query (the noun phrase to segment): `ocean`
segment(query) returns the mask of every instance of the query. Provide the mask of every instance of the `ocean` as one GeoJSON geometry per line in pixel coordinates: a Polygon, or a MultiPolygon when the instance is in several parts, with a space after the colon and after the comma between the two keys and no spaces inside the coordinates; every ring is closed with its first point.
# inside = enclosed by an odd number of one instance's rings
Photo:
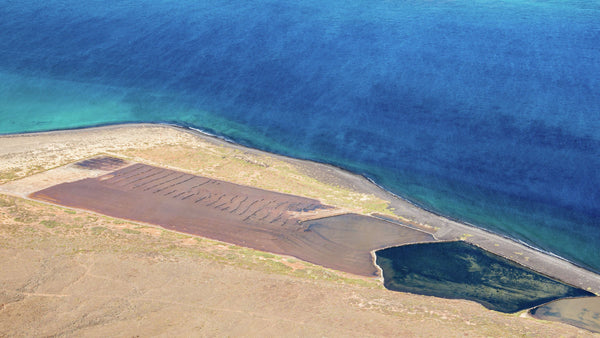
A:
{"type": "Polygon", "coordinates": [[[220,1],[208,0],[148,1],[0,0],[0,134],[77,128],[108,124],[142,122],[170,123],[206,131],[241,144],[281,154],[332,164],[365,176],[394,193],[431,211],[499,233],[551,252],[600,273],[600,2],[566,0],[348,1],[336,0],[220,1]]]}

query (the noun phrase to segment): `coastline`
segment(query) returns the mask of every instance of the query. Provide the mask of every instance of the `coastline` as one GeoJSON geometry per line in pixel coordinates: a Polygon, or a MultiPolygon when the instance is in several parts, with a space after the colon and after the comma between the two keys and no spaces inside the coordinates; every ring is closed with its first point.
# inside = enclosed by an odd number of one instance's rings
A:
{"type": "Polygon", "coordinates": [[[0,139],[44,137],[50,139],[57,136],[68,138],[78,134],[99,133],[149,128],[168,129],[186,133],[194,137],[198,137],[206,142],[254,154],[269,156],[296,166],[302,169],[304,173],[322,180],[347,187],[358,192],[370,194],[389,202],[389,208],[393,208],[393,213],[400,218],[404,219],[436,229],[433,233],[434,237],[439,241],[463,240],[550,277],[600,295],[600,276],[550,252],[539,249],[512,238],[436,214],[386,190],[367,178],[335,166],[301,159],[292,158],[277,154],[246,147],[226,138],[210,134],[197,129],[169,124],[131,123],[62,130],[28,133],[0,135],[0,139]]]}
{"type": "MultiPolygon", "coordinates": [[[[334,165],[303,159],[299,159],[244,146],[237,143],[227,138],[202,131],[196,128],[192,128],[170,124],[165,125],[197,135],[215,139],[231,146],[240,147],[245,150],[252,150],[268,154],[287,161],[298,162],[308,162],[315,165],[334,170],[339,175],[350,176],[352,180],[366,181],[371,187],[361,181],[360,187],[373,194],[381,196],[390,201],[390,207],[394,207],[396,216],[406,217],[402,214],[398,214],[397,210],[406,210],[408,206],[414,208],[416,216],[413,220],[421,224],[420,220],[432,218],[433,222],[424,224],[437,228],[439,224],[454,226],[458,228],[441,236],[437,235],[438,232],[431,233],[438,242],[463,240],[480,248],[498,255],[547,276],[581,288],[600,296],[600,275],[581,266],[576,263],[549,251],[536,247],[518,239],[502,234],[496,233],[490,230],[437,213],[409,200],[386,189],[369,178],[334,165]],[[527,251],[539,260],[534,263],[530,263],[530,259],[519,251],[512,251],[513,248],[527,251]],[[580,274],[579,278],[571,278],[570,273],[565,272],[572,269],[572,274],[580,274]],[[456,238],[457,230],[465,230],[464,234],[456,238]],[[495,243],[491,247],[489,240],[496,240],[503,244],[495,243]],[[561,267],[556,269],[552,268],[553,263],[561,267]],[[471,235],[468,231],[476,232],[471,235]]],[[[371,251],[375,261],[375,252],[381,249],[371,251]]],[[[383,273],[379,274],[383,283],[383,273]]],[[[382,269],[374,263],[378,270],[382,269]]]]}

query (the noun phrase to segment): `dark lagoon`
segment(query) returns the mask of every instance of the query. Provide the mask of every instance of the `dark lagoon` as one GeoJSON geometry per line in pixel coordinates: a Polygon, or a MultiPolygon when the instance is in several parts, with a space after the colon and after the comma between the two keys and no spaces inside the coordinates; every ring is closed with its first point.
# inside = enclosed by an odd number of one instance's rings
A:
{"type": "Polygon", "coordinates": [[[478,302],[489,309],[507,313],[511,313],[530,308],[562,297],[595,296],[591,293],[556,281],[494,254],[462,241],[407,245],[376,251],[376,261],[383,273],[385,287],[391,290],[455,299],[466,299],[478,302]]]}

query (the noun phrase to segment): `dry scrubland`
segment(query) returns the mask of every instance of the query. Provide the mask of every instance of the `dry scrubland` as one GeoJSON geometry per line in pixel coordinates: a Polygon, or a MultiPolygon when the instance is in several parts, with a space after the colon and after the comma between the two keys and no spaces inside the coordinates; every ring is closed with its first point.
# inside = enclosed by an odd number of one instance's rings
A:
{"type": "MultiPolygon", "coordinates": [[[[374,279],[363,278],[330,270],[294,259],[261,252],[219,242],[168,231],[156,227],[48,205],[0,194],[0,336],[93,335],[193,335],[392,336],[464,336],[585,336],[591,333],[563,324],[541,321],[518,315],[508,315],[490,311],[473,302],[435,298],[387,291],[374,279]]],[[[273,190],[317,198],[325,203],[364,213],[375,211],[390,214],[387,202],[372,195],[360,193],[328,176],[316,178],[307,174],[311,168],[303,168],[274,156],[264,155],[237,147],[227,147],[169,128],[148,126],[140,128],[103,128],[74,133],[55,133],[30,137],[31,142],[7,138],[0,139],[0,184],[99,154],[105,154],[273,190]]]]}
{"type": "Polygon", "coordinates": [[[443,335],[510,336],[530,335],[534,336],[583,335],[588,333],[566,325],[488,311],[475,303],[398,293],[384,290],[376,280],[364,279],[315,266],[295,259],[251,250],[215,241],[179,234],[149,226],[52,206],[8,196],[0,196],[0,258],[3,262],[0,277],[0,335],[12,336],[81,335],[186,335],[190,334],[215,335],[314,335],[337,336],[404,335],[443,335]]]}

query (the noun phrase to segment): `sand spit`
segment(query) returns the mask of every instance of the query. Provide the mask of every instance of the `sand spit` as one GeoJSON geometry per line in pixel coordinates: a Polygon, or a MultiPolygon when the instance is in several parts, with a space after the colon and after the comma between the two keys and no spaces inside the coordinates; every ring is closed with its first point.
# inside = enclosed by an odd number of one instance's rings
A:
{"type": "MultiPolygon", "coordinates": [[[[0,178],[0,182],[26,176],[62,165],[103,154],[113,155],[119,157],[134,155],[133,160],[168,167],[169,154],[161,152],[150,161],[139,157],[139,153],[147,149],[150,154],[153,149],[183,145],[214,152],[213,147],[228,149],[232,156],[243,155],[244,159],[256,168],[268,168],[270,159],[287,163],[299,172],[320,182],[353,192],[362,197],[355,199],[357,203],[366,196],[388,202],[388,210],[414,224],[422,224],[435,230],[434,236],[440,240],[454,240],[461,239],[549,276],[596,294],[600,294],[600,276],[562,259],[531,248],[511,239],[439,216],[415,206],[376,186],[363,177],[332,166],[303,160],[299,160],[244,147],[224,140],[187,129],[164,125],[142,124],[133,124],[102,127],[76,130],[0,136],[0,173],[4,173],[0,178]],[[160,161],[163,157],[167,158],[167,163],[151,163],[160,161]]],[[[321,194],[316,197],[326,203],[331,196],[321,194]]],[[[269,183],[260,182],[250,179],[249,185],[258,186],[269,183]]],[[[215,172],[215,167],[210,167],[209,173],[215,172]]],[[[299,191],[298,195],[308,195],[299,191]]]]}
{"type": "Polygon", "coordinates": [[[215,137],[175,126],[147,124],[130,124],[75,130],[0,136],[0,172],[5,173],[0,178],[0,182],[21,177],[100,154],[118,155],[134,149],[139,150],[173,146],[183,144],[203,148],[212,146],[225,147],[251,156],[272,158],[289,163],[303,173],[324,182],[387,201],[395,214],[410,221],[427,225],[436,229],[434,236],[441,240],[451,240],[462,239],[542,273],[594,293],[600,294],[600,276],[559,258],[539,251],[507,238],[464,224],[444,218],[417,207],[376,186],[363,177],[332,166],[268,153],[234,144],[215,137]]]}
{"type": "MultiPolygon", "coordinates": [[[[421,209],[376,186],[364,178],[328,165],[288,158],[243,147],[220,139],[177,127],[146,124],[139,124],[31,134],[0,136],[0,192],[22,198],[31,193],[65,183],[86,180],[96,180],[116,170],[123,170],[137,162],[190,174],[264,189],[289,195],[303,196],[334,208],[323,210],[319,219],[312,216],[301,218],[300,225],[321,237],[340,236],[335,223],[352,216],[354,222],[370,213],[379,217],[381,221],[398,227],[398,223],[404,223],[415,230],[431,234],[438,240],[464,240],[569,284],[600,294],[600,276],[556,257],[537,251],[512,240],[463,224],[449,220],[421,209]],[[327,217],[339,213],[350,213],[350,215],[327,217]]],[[[29,293],[12,294],[12,291],[3,291],[0,297],[3,304],[12,304],[31,297],[38,299],[59,299],[53,296],[69,299],[73,294],[46,293],[34,286],[29,293]],[[44,298],[45,293],[52,297],[44,298]]],[[[29,221],[48,212],[41,211],[30,217],[17,214],[13,220],[0,218],[9,231],[0,240],[10,240],[14,234],[12,223],[24,223],[15,227],[26,237],[35,229],[29,221]]],[[[53,254],[75,244],[69,251],[79,255],[86,250],[87,240],[86,234],[79,243],[71,238],[42,255],[53,254]]],[[[84,230],[93,234],[105,234],[107,230],[101,217],[85,216],[93,222],[84,230]]],[[[46,240],[35,235],[12,251],[2,250],[2,257],[26,257],[19,254],[30,243],[46,240]]],[[[374,299],[356,303],[364,310],[396,311],[374,299]]],[[[81,226],[70,226],[68,232],[63,231],[59,223],[49,218],[42,227],[55,229],[53,237],[67,235],[81,226]]],[[[425,301],[447,304],[453,308],[460,307],[471,302],[440,300],[425,301]]],[[[136,240],[136,248],[127,249],[122,255],[134,255],[127,259],[140,260],[135,252],[143,249],[136,240]]],[[[4,206],[6,216],[19,210],[10,203],[4,206]]],[[[467,321],[460,325],[468,325],[454,332],[464,332],[473,322],[467,321]]],[[[74,222],[80,222],[83,211],[76,211],[74,222]]],[[[411,295],[393,293],[392,297],[399,297],[405,300],[411,295]]],[[[295,268],[299,264],[282,261],[285,266],[295,268]]],[[[521,334],[540,332],[541,326],[533,331],[517,331],[521,334]]],[[[11,290],[11,282],[16,281],[13,277],[3,290],[11,290]]],[[[419,331],[411,329],[406,332],[437,332],[428,329],[419,331]]],[[[334,239],[341,242],[350,240],[342,236],[334,239]]],[[[518,321],[524,328],[533,323],[518,321]]],[[[142,230],[127,230],[127,234],[138,233],[142,230]]],[[[413,296],[421,302],[429,297],[413,296]]],[[[155,229],[147,228],[152,233],[161,233],[155,229]]],[[[110,263],[119,265],[120,258],[110,263]]],[[[28,262],[21,262],[14,266],[23,266],[28,262]]],[[[258,256],[261,262],[268,256],[258,256]]],[[[291,213],[292,218],[303,215],[291,213]]],[[[2,309],[7,310],[9,305],[2,305],[2,309]]],[[[65,332],[67,331],[41,331],[36,332],[65,332]]],[[[0,315],[13,313],[0,311],[0,315]]],[[[227,247],[219,244],[219,250],[227,247]]]]}

